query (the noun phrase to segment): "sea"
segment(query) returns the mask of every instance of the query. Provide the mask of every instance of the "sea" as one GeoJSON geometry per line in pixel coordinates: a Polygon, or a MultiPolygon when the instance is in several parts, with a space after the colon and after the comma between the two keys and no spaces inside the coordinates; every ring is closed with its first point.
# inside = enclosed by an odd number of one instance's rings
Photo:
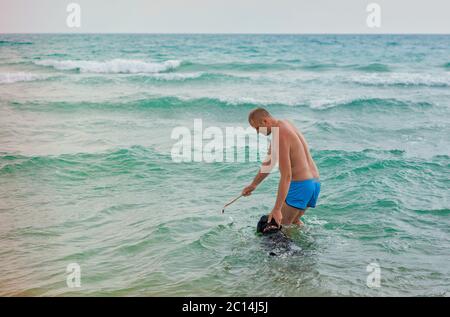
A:
{"type": "MultiPolygon", "coordinates": [[[[0,34],[0,296],[450,296],[450,35],[374,35],[227,34],[0,34]],[[292,121],[306,138],[319,171],[322,190],[316,208],[309,208],[303,218],[304,227],[284,227],[290,245],[275,246],[255,232],[259,218],[273,209],[280,175],[275,170],[250,196],[241,198],[221,212],[223,205],[235,198],[257,173],[261,160],[173,160],[174,128],[194,131],[195,120],[201,120],[204,132],[208,127],[225,132],[227,127],[248,128],[247,113],[257,107],[265,107],[274,117],[292,121]]],[[[251,150],[255,145],[247,143],[222,149],[239,152],[251,150]]]]}

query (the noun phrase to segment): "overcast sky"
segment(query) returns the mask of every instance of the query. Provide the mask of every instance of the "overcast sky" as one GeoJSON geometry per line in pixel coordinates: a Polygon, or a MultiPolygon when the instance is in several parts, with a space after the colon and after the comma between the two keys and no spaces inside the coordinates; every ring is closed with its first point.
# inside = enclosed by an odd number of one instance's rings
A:
{"type": "Polygon", "coordinates": [[[74,0],[0,0],[0,33],[35,33],[44,32],[57,33],[62,32],[101,33],[105,32],[116,33],[124,32],[129,33],[446,33],[450,33],[450,0],[274,0],[74,0]],[[367,15],[366,6],[373,1],[381,6],[381,28],[369,28],[366,23],[367,15]],[[66,7],[71,2],[79,3],[81,10],[81,28],[69,28],[66,23],[67,16],[66,7]]]}

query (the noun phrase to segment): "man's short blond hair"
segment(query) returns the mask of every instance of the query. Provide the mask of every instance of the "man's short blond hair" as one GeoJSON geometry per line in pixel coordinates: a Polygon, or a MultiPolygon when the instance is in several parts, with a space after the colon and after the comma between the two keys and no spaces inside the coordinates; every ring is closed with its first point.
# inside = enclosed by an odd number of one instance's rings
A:
{"type": "Polygon", "coordinates": [[[255,108],[257,109],[253,109],[249,114],[248,119],[249,122],[260,122],[263,118],[270,117],[268,118],[272,117],[271,115],[266,109],[262,108],[255,108]]]}

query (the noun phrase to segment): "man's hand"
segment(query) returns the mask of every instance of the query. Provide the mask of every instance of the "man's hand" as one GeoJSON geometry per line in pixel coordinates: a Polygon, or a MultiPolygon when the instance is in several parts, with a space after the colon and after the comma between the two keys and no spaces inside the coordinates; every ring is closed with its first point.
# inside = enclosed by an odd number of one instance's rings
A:
{"type": "Polygon", "coordinates": [[[252,184],[247,186],[242,190],[242,194],[243,196],[247,196],[251,195],[252,191],[254,191],[256,188],[256,186],[252,184]]]}
{"type": "Polygon", "coordinates": [[[273,218],[279,226],[281,225],[282,217],[281,209],[273,209],[271,213],[268,216],[268,223],[270,223],[272,219],[273,218]]]}

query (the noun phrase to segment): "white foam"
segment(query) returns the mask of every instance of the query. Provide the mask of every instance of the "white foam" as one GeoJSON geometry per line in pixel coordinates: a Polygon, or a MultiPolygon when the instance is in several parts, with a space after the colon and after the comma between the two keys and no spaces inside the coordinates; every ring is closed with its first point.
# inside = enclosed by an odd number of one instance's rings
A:
{"type": "Polygon", "coordinates": [[[318,219],[317,217],[310,217],[308,220],[308,224],[324,225],[329,223],[325,220],[318,219]]]}
{"type": "Polygon", "coordinates": [[[80,70],[80,72],[91,73],[157,73],[166,71],[177,68],[181,65],[181,61],[175,60],[168,60],[160,63],[137,60],[113,59],[114,60],[100,61],[74,60],[57,61],[59,60],[44,60],[35,62],[35,64],[43,66],[49,66],[59,70],[80,70]]]}
{"type": "Polygon", "coordinates": [[[16,72],[12,73],[8,72],[9,73],[0,73],[0,84],[8,84],[17,82],[21,82],[39,80],[47,79],[49,77],[48,76],[37,74],[21,72],[16,72]]]}
{"type": "Polygon", "coordinates": [[[366,85],[392,85],[415,86],[434,86],[443,87],[450,86],[450,76],[443,76],[440,74],[407,73],[389,73],[387,74],[370,74],[351,76],[348,80],[351,82],[366,85]]]}
{"type": "Polygon", "coordinates": [[[147,77],[148,77],[163,81],[180,81],[198,78],[202,76],[205,73],[199,72],[195,72],[197,73],[159,73],[147,75],[145,74],[141,74],[142,76],[147,77]]]}

